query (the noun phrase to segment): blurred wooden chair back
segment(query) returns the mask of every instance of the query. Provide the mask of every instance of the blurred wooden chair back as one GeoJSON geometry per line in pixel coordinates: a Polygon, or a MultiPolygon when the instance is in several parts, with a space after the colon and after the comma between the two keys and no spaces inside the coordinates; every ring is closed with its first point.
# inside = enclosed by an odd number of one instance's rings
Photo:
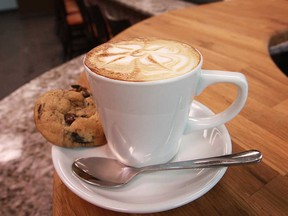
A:
{"type": "Polygon", "coordinates": [[[76,56],[84,53],[88,51],[90,47],[89,46],[89,41],[87,37],[85,21],[83,17],[79,7],[75,0],[55,0],[56,31],[61,41],[63,47],[64,53],[64,60],[68,60],[76,56]]]}
{"type": "Polygon", "coordinates": [[[76,0],[77,3],[80,9],[80,11],[84,19],[85,24],[87,29],[87,33],[89,34],[93,46],[96,46],[103,43],[108,41],[110,38],[105,19],[104,18],[98,5],[93,5],[89,4],[83,0],[76,0]]]}

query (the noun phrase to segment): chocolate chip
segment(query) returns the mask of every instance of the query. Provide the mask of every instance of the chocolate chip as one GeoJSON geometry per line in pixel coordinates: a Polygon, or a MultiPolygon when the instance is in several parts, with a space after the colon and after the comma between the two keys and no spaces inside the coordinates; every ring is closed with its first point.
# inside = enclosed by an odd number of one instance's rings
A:
{"type": "Polygon", "coordinates": [[[90,93],[86,90],[88,89],[83,89],[82,92],[83,97],[86,98],[90,96],[90,93]]]}
{"type": "Polygon", "coordinates": [[[90,96],[90,94],[87,89],[87,88],[81,86],[77,84],[72,85],[70,86],[78,92],[82,92],[83,97],[86,98],[90,96]]]}
{"type": "Polygon", "coordinates": [[[38,119],[40,119],[42,114],[42,112],[44,105],[43,104],[39,104],[41,105],[39,106],[37,111],[38,113],[38,119]]]}
{"type": "Polygon", "coordinates": [[[64,115],[64,119],[66,123],[66,124],[71,125],[75,120],[77,116],[75,114],[71,113],[68,113],[64,115]]]}
{"type": "Polygon", "coordinates": [[[82,91],[83,89],[83,87],[77,84],[75,84],[70,86],[78,92],[82,91]]]}
{"type": "Polygon", "coordinates": [[[71,133],[71,138],[73,142],[82,143],[83,144],[88,143],[90,142],[85,141],[85,138],[80,136],[78,133],[74,132],[71,133]]]}

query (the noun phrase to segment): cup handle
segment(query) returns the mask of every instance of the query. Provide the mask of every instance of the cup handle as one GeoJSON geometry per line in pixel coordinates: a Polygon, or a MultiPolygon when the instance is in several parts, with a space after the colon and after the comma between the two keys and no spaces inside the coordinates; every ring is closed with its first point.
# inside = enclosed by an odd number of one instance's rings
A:
{"type": "Polygon", "coordinates": [[[246,79],[244,75],[240,73],[236,72],[229,72],[213,70],[202,70],[201,73],[200,79],[198,83],[196,91],[196,95],[199,95],[206,87],[215,83],[232,83],[238,87],[238,92],[237,97],[233,103],[224,111],[214,115],[206,117],[199,118],[189,117],[186,127],[183,134],[188,134],[194,131],[199,130],[210,128],[223,124],[227,122],[233,118],[240,112],[244,105],[246,101],[248,93],[248,84],[246,79]]]}

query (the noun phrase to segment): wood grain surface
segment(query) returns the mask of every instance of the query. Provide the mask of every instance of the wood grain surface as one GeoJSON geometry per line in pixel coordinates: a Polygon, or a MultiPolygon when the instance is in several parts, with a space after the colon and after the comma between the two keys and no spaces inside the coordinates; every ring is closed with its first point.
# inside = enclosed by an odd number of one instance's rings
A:
{"type": "MultiPolygon", "coordinates": [[[[156,213],[150,215],[244,215],[288,215],[288,109],[288,78],[276,67],[269,54],[269,44],[274,44],[288,33],[288,0],[268,0],[264,1],[258,0],[251,1],[247,0],[231,0],[172,11],[162,15],[150,18],[131,27],[116,37],[118,39],[135,36],[153,36],[178,40],[191,44],[201,52],[204,58],[204,69],[215,69],[240,72],[246,75],[249,85],[249,95],[246,105],[238,116],[226,124],[231,136],[233,145],[233,152],[251,149],[259,149],[263,154],[264,158],[261,164],[229,168],[225,175],[213,189],[195,201],[178,208],[166,212],[156,213]]],[[[103,215],[111,216],[128,214],[113,212],[93,205],[76,196],[63,184],[55,172],[53,198],[53,214],[57,216],[84,215],[103,215]]],[[[217,113],[226,108],[234,99],[236,95],[236,90],[232,85],[224,84],[218,84],[207,89],[196,99],[210,108],[217,113]]]]}

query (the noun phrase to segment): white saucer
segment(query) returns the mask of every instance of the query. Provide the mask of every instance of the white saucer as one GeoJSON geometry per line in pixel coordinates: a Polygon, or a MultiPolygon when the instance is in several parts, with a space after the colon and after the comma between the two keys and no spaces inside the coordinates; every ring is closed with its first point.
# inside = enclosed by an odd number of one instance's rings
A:
{"type": "MultiPolygon", "coordinates": [[[[108,209],[121,212],[134,213],[148,213],[164,211],[178,207],[190,202],[200,197],[214,187],[224,174],[227,168],[211,168],[192,170],[183,170],[165,171],[142,174],[130,183],[121,188],[101,188],[87,184],[74,175],[71,170],[71,166],[75,158],[96,156],[105,157],[114,157],[106,144],[104,146],[92,148],[70,149],[52,146],[52,157],[55,169],[64,184],[73,192],[85,200],[95,205],[108,209]]],[[[179,153],[175,156],[174,161],[180,161],[219,155],[230,154],[232,150],[230,137],[226,127],[224,125],[211,129],[203,130],[183,137],[179,153]]],[[[203,116],[212,115],[211,111],[199,102],[194,101],[191,107],[190,116],[203,116]]]]}

